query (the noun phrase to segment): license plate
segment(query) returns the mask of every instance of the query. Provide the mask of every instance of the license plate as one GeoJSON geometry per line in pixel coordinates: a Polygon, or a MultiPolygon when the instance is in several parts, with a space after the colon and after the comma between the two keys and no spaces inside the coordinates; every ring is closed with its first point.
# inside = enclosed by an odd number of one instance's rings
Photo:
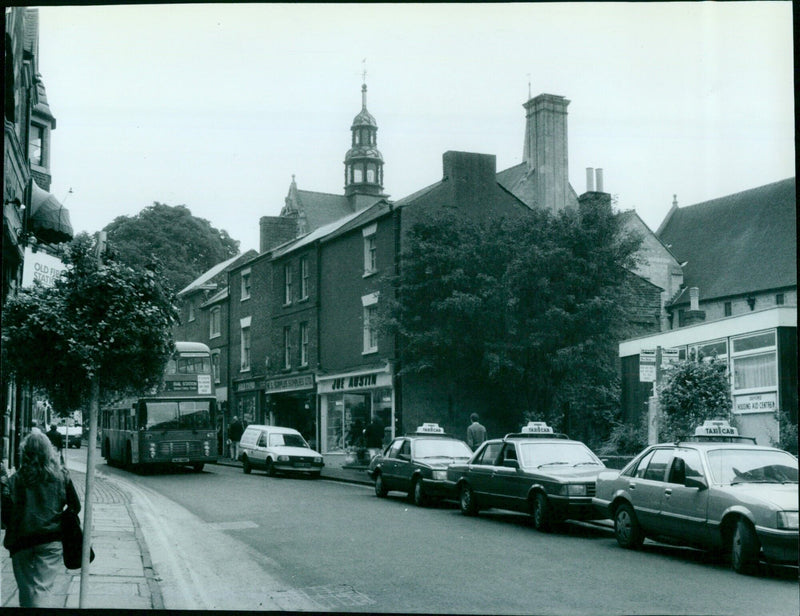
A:
{"type": "Polygon", "coordinates": [[[172,461],[174,463],[185,463],[189,462],[189,458],[172,458],[171,462],[172,461]]]}
{"type": "Polygon", "coordinates": [[[296,463],[295,466],[301,468],[306,468],[310,467],[310,463],[300,462],[302,463],[296,463]]]}

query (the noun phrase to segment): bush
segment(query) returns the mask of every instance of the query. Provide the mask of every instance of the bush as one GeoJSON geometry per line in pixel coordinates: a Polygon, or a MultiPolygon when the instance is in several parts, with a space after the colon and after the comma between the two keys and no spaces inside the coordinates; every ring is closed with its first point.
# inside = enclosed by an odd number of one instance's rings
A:
{"type": "Polygon", "coordinates": [[[789,452],[796,456],[798,455],[798,427],[797,423],[792,421],[788,414],[784,411],[780,411],[775,414],[775,418],[779,423],[779,439],[777,442],[773,441],[772,445],[789,452]]]}
{"type": "Polygon", "coordinates": [[[623,456],[630,455],[634,455],[638,453],[647,446],[648,439],[648,435],[646,423],[640,421],[640,425],[616,424],[612,430],[608,438],[603,442],[598,451],[599,455],[618,455],[623,456]]]}

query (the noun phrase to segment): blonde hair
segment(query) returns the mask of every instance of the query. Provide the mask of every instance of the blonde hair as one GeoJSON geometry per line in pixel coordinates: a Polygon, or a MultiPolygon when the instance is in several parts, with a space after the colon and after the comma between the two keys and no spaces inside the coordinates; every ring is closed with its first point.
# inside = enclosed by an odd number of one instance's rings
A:
{"type": "Polygon", "coordinates": [[[60,466],[55,449],[46,435],[39,431],[33,431],[23,441],[21,446],[20,465],[19,474],[26,485],[31,486],[41,483],[56,480],[61,476],[60,466]]]}

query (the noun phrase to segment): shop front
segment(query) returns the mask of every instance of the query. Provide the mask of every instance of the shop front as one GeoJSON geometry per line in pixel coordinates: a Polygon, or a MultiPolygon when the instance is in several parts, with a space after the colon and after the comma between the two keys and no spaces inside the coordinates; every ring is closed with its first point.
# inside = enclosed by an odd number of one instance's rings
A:
{"type": "Polygon", "coordinates": [[[378,369],[317,377],[317,391],[319,402],[320,428],[320,452],[325,455],[326,464],[333,466],[357,465],[367,463],[371,455],[377,452],[393,438],[395,421],[395,399],[391,369],[388,365],[378,369]]]}
{"type": "Polygon", "coordinates": [[[755,437],[759,444],[768,445],[778,442],[781,422],[797,423],[797,368],[796,307],[778,307],[704,323],[627,341],[620,344],[620,355],[623,373],[623,406],[629,421],[637,416],[637,410],[645,407],[646,397],[652,393],[652,383],[642,383],[641,375],[644,358],[658,349],[669,349],[680,359],[687,358],[697,360],[715,357],[727,365],[731,389],[730,393],[734,420],[741,435],[755,437]]]}
{"type": "Polygon", "coordinates": [[[319,441],[315,400],[315,381],[313,373],[266,379],[265,390],[267,398],[267,411],[268,415],[264,423],[286,427],[293,428],[299,431],[314,449],[319,441]]]}
{"type": "Polygon", "coordinates": [[[232,390],[234,395],[228,410],[228,417],[226,417],[226,424],[229,424],[233,417],[238,417],[244,426],[255,423],[264,423],[263,386],[263,379],[248,379],[233,382],[232,390]]]}

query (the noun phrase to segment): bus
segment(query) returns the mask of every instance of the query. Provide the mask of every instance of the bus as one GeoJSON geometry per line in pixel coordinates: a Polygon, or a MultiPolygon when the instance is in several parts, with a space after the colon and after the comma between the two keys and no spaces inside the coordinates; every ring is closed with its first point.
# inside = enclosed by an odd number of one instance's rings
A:
{"type": "Polygon", "coordinates": [[[190,466],[197,472],[202,471],[205,463],[216,461],[218,456],[217,437],[215,428],[217,408],[211,354],[208,345],[194,342],[176,342],[174,355],[168,360],[160,386],[150,394],[135,398],[125,398],[102,408],[100,414],[101,451],[108,464],[131,469],[152,465],[190,466]]]}

